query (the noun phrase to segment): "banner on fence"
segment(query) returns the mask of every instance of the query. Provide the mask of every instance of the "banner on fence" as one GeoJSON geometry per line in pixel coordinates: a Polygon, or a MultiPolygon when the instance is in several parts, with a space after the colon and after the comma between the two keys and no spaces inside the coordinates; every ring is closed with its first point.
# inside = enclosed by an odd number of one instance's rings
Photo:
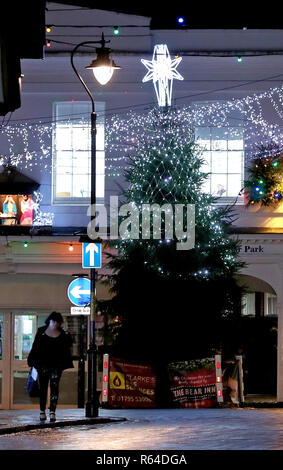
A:
{"type": "Polygon", "coordinates": [[[110,358],[109,381],[109,391],[108,406],[115,408],[152,408],[156,407],[156,374],[152,366],[145,364],[138,364],[115,358],[110,358]]]}
{"type": "Polygon", "coordinates": [[[178,407],[183,408],[205,408],[212,407],[217,405],[216,377],[215,364],[215,358],[207,358],[201,359],[171,363],[170,363],[168,368],[169,372],[170,388],[173,403],[178,407]]]}

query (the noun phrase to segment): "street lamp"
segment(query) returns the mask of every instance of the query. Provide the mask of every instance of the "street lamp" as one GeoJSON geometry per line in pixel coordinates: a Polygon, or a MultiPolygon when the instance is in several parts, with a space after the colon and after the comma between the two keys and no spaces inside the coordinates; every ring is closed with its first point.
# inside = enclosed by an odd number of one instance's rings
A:
{"type": "MultiPolygon", "coordinates": [[[[91,101],[92,106],[91,117],[91,223],[95,217],[93,213],[93,207],[96,203],[96,116],[94,99],[88,87],[74,65],[73,59],[75,54],[79,47],[89,44],[100,44],[101,48],[96,48],[97,57],[86,69],[93,69],[94,76],[100,84],[104,85],[110,80],[115,69],[120,69],[109,56],[111,49],[105,47],[106,42],[104,38],[103,32],[102,37],[100,41],[88,41],[82,42],[75,46],[71,53],[71,64],[74,71],[84,87],[91,101]]],[[[98,416],[98,401],[96,392],[97,384],[97,376],[96,372],[97,358],[97,351],[95,341],[95,270],[90,268],[91,294],[90,327],[90,341],[89,348],[87,352],[88,362],[88,400],[86,404],[86,417],[94,417],[98,416]]]]}
{"type": "Polygon", "coordinates": [[[102,46],[101,48],[96,48],[97,58],[92,61],[90,65],[85,68],[93,71],[94,76],[98,82],[102,85],[106,85],[111,78],[113,74],[115,69],[122,69],[115,64],[114,60],[109,58],[110,49],[105,47],[106,42],[104,39],[104,35],[102,32],[102,38],[100,42],[102,46]]]}

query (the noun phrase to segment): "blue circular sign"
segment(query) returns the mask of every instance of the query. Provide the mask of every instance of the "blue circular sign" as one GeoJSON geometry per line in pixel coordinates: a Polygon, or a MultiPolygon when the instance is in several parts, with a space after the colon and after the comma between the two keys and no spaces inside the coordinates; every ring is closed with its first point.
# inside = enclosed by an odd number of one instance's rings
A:
{"type": "Polygon", "coordinates": [[[87,278],[77,278],[74,280],[69,284],[67,294],[68,292],[68,297],[71,302],[72,303],[77,306],[85,306],[91,302],[91,283],[89,279],[87,278]]]}

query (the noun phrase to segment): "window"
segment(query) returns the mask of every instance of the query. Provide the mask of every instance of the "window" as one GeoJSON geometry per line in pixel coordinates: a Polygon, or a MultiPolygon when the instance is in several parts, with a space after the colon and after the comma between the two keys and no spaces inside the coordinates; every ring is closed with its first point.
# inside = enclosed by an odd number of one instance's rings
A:
{"type": "Polygon", "coordinates": [[[266,292],[262,293],[263,292],[252,292],[248,293],[245,293],[242,298],[242,316],[278,316],[277,309],[277,296],[266,292]],[[262,313],[260,307],[259,303],[262,305],[262,313]],[[258,298],[259,302],[255,299],[258,298]]]}
{"type": "MultiPolygon", "coordinates": [[[[71,102],[66,101],[64,102],[55,102],[53,106],[53,117],[54,121],[53,140],[53,203],[58,204],[88,204],[90,199],[91,149],[90,124],[91,104],[88,102],[77,101],[71,102]]],[[[96,197],[98,201],[104,198],[105,176],[104,128],[104,102],[96,102],[95,106],[97,117],[96,154],[96,197]]]]}
{"type": "Polygon", "coordinates": [[[277,311],[277,296],[269,293],[264,293],[265,309],[265,315],[269,316],[273,315],[273,316],[278,314],[277,311]]]}
{"type": "Polygon", "coordinates": [[[252,293],[246,293],[243,295],[242,302],[242,315],[245,316],[255,316],[256,313],[255,308],[255,292],[250,292],[252,293]]]}
{"type": "Polygon", "coordinates": [[[204,148],[202,156],[205,162],[202,169],[205,173],[209,173],[208,177],[205,182],[202,189],[216,197],[222,198],[221,202],[226,202],[222,199],[233,199],[238,198],[237,202],[243,203],[243,196],[238,196],[243,186],[244,174],[244,145],[242,119],[233,117],[225,125],[225,127],[215,127],[207,125],[201,126],[195,128],[195,136],[198,143],[204,148]]]}

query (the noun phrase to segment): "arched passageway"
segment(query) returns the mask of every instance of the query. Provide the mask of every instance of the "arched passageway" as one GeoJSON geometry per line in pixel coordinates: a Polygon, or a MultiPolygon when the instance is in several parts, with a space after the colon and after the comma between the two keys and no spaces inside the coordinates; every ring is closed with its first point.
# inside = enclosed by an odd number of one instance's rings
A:
{"type": "Polygon", "coordinates": [[[278,310],[277,295],[275,289],[267,282],[255,276],[244,274],[237,275],[238,284],[244,288],[244,292],[242,302],[242,313],[237,330],[237,335],[238,347],[242,350],[244,357],[245,394],[265,394],[276,395],[277,381],[277,347],[278,325],[278,310]]]}

